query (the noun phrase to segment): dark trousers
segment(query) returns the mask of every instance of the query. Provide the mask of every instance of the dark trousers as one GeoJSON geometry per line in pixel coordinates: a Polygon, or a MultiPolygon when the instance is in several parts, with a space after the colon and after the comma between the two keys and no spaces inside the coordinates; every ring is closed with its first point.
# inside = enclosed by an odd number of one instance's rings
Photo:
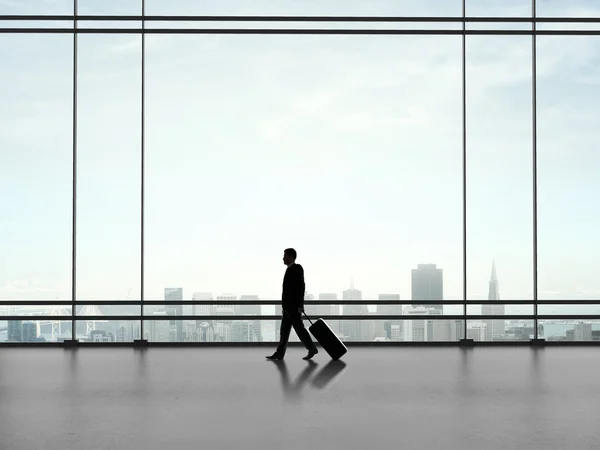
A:
{"type": "Polygon", "coordinates": [[[282,357],[285,355],[287,345],[292,326],[301,341],[307,349],[316,348],[314,344],[307,329],[306,329],[302,320],[302,316],[297,307],[291,307],[287,309],[282,307],[282,318],[280,332],[280,340],[277,348],[276,353],[282,357]]]}

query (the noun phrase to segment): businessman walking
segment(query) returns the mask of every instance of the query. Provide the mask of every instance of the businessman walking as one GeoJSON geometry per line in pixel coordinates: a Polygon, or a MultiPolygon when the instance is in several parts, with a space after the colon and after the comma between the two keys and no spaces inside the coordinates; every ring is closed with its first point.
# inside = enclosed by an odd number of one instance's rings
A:
{"type": "Polygon", "coordinates": [[[302,318],[302,313],[304,310],[304,298],[305,290],[304,271],[302,265],[294,263],[298,254],[293,248],[289,248],[284,251],[283,261],[287,268],[284,276],[282,298],[282,315],[279,344],[274,354],[265,358],[271,360],[283,360],[292,326],[300,339],[308,351],[308,354],[302,359],[309,360],[318,353],[318,351],[303,323],[302,318]]]}

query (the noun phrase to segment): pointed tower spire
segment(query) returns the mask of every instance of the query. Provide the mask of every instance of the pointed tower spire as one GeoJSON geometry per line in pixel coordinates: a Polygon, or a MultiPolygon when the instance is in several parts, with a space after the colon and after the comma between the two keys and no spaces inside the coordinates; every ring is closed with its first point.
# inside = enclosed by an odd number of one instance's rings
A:
{"type": "Polygon", "coordinates": [[[500,300],[499,291],[499,285],[496,272],[495,260],[493,260],[492,265],[491,275],[489,285],[488,300],[494,301],[495,300],[500,300]]]}

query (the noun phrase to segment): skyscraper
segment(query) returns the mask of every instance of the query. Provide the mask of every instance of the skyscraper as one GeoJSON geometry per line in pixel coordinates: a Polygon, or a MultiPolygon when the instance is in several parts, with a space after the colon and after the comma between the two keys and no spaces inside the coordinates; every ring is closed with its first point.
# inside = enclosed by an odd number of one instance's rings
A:
{"type": "Polygon", "coordinates": [[[198,341],[201,342],[214,342],[214,328],[211,326],[206,322],[201,322],[197,329],[198,337],[198,341]]]}
{"type": "MultiPolygon", "coordinates": [[[[165,288],[164,296],[166,301],[183,301],[183,288],[165,288]]],[[[183,320],[181,319],[177,320],[175,319],[170,320],[170,325],[175,327],[176,331],[176,336],[177,342],[181,342],[185,340],[185,336],[183,330],[183,320]]],[[[168,305],[166,309],[174,309],[174,315],[181,317],[183,310],[183,305],[168,305]]]]}
{"type": "Polygon", "coordinates": [[[155,312],[151,315],[156,316],[164,316],[164,319],[157,319],[149,321],[150,325],[149,329],[150,340],[154,342],[170,342],[170,322],[167,318],[167,311],[161,311],[159,312],[155,312]]]}
{"type": "Polygon", "coordinates": [[[412,306],[415,308],[422,307],[443,311],[443,305],[431,305],[420,303],[420,301],[433,300],[443,300],[443,272],[441,268],[437,268],[435,264],[418,264],[418,268],[411,271],[411,298],[413,302],[412,306]]]}
{"type": "MultiPolygon", "coordinates": [[[[231,342],[233,339],[233,320],[219,320],[214,322],[215,334],[215,340],[223,342],[231,342]]],[[[241,315],[241,305],[235,305],[223,303],[221,304],[215,305],[213,310],[216,315],[241,315]]],[[[238,297],[233,294],[226,293],[216,297],[216,300],[221,302],[232,301],[236,301],[238,297]]]]}
{"type": "MultiPolygon", "coordinates": [[[[488,298],[488,303],[482,305],[482,315],[505,316],[505,305],[496,302],[500,301],[499,286],[496,271],[495,262],[493,261],[489,283],[488,298]]],[[[486,341],[493,341],[505,334],[505,323],[504,319],[489,319],[483,321],[486,325],[486,341]]]]}
{"type": "Polygon", "coordinates": [[[592,341],[592,324],[590,323],[579,322],[579,323],[574,325],[574,336],[573,340],[578,341],[592,341]]]}
{"type": "MultiPolygon", "coordinates": [[[[240,300],[249,302],[249,305],[242,305],[240,313],[243,315],[253,315],[260,316],[262,313],[262,309],[261,305],[252,303],[260,300],[258,295],[241,295],[240,300]]],[[[252,341],[257,342],[263,342],[262,323],[263,321],[256,319],[250,321],[253,330],[252,337],[253,337],[252,341]]]]}
{"type": "MultiPolygon", "coordinates": [[[[340,304],[332,304],[330,305],[318,305],[317,312],[318,316],[327,315],[340,315],[340,304]]],[[[334,301],[338,300],[338,295],[335,293],[320,293],[317,300],[327,300],[334,301]]]]}
{"type": "Polygon", "coordinates": [[[495,261],[493,261],[492,264],[491,274],[489,283],[488,296],[488,300],[492,301],[496,301],[500,300],[498,281],[496,272],[495,261]]]}
{"type": "MultiPolygon", "coordinates": [[[[213,305],[193,305],[192,310],[192,315],[213,315],[213,305]]],[[[204,301],[212,301],[213,297],[212,293],[208,292],[194,292],[191,300],[204,301]]],[[[199,324],[196,325],[199,326],[199,324]]]]}
{"type": "MultiPolygon", "coordinates": [[[[306,315],[310,317],[311,319],[319,315],[319,310],[322,305],[306,304],[305,305],[305,311],[306,315]]],[[[305,302],[307,300],[314,300],[314,295],[307,293],[305,293],[304,298],[305,302]]]]}
{"type": "Polygon", "coordinates": [[[23,322],[22,329],[22,342],[35,342],[39,335],[40,326],[38,322],[26,321],[28,322],[23,322]]]}
{"type": "MultiPolygon", "coordinates": [[[[326,315],[340,315],[340,304],[331,304],[329,305],[318,305],[317,314],[320,317],[326,315]]],[[[327,322],[334,333],[338,336],[340,335],[340,320],[332,320],[327,322]]],[[[338,300],[338,295],[335,293],[320,293],[317,300],[338,300]]]]}
{"type": "MultiPolygon", "coordinates": [[[[417,320],[414,319],[408,320],[403,324],[403,340],[407,342],[422,342],[427,341],[428,336],[427,329],[427,321],[421,319],[417,320]]],[[[403,311],[403,315],[430,315],[430,310],[422,306],[415,307],[413,306],[406,306],[403,311]]]]}
{"type": "Polygon", "coordinates": [[[23,328],[22,321],[16,321],[12,320],[7,322],[7,342],[23,342],[23,328]]]}
{"type": "MultiPolygon", "coordinates": [[[[433,320],[413,319],[403,322],[404,340],[418,342],[441,342],[456,341],[462,338],[463,333],[462,330],[463,323],[459,320],[433,320]]],[[[443,314],[439,309],[427,308],[423,306],[417,307],[408,306],[403,309],[403,315],[440,316],[443,314]]]]}
{"type": "MultiPolygon", "coordinates": [[[[377,320],[375,326],[375,333],[378,337],[381,335],[390,340],[401,340],[402,332],[402,320],[377,320]]],[[[385,305],[379,304],[377,306],[377,315],[391,315],[400,316],[402,313],[402,307],[400,303],[400,294],[379,294],[379,300],[392,301],[398,301],[398,304],[385,305]]]]}
{"type": "MultiPolygon", "coordinates": [[[[340,330],[345,340],[358,341],[367,340],[371,338],[372,331],[371,321],[367,320],[343,320],[340,325],[340,330]]],[[[369,315],[367,304],[347,304],[343,306],[343,315],[369,315]]],[[[343,291],[343,300],[354,300],[358,301],[362,300],[362,292],[354,288],[353,281],[351,287],[351,288],[343,291]]]]}

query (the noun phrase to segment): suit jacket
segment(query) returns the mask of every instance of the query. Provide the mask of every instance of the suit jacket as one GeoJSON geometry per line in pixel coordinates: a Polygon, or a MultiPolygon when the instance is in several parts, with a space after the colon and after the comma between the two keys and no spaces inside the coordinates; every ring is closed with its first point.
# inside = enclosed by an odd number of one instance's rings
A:
{"type": "Polygon", "coordinates": [[[293,264],[286,269],[283,281],[282,306],[285,310],[286,307],[293,308],[303,307],[304,305],[305,284],[303,267],[299,264],[293,264]]]}

